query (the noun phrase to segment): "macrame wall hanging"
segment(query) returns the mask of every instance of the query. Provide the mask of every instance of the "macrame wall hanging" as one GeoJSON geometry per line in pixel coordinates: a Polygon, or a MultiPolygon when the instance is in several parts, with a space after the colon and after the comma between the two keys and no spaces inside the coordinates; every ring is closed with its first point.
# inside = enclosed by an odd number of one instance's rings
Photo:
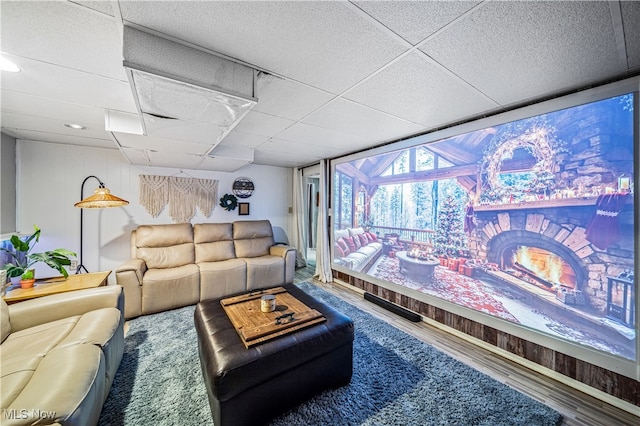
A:
{"type": "Polygon", "coordinates": [[[185,177],[144,175],[140,175],[140,202],[153,217],[157,217],[164,209],[169,204],[169,215],[175,223],[185,223],[190,221],[195,215],[197,207],[205,217],[211,217],[217,198],[218,180],[185,177]]]}

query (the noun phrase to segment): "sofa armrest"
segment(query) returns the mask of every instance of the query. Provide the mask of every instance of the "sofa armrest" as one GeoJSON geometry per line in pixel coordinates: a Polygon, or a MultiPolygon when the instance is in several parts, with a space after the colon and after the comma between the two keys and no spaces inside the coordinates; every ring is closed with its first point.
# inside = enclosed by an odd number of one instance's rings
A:
{"type": "Polygon", "coordinates": [[[142,315],[142,291],[143,277],[147,270],[147,265],[145,261],[141,259],[135,258],[127,261],[116,270],[116,283],[124,288],[125,296],[125,318],[127,319],[136,317],[142,315]]]}
{"type": "Polygon", "coordinates": [[[111,307],[118,308],[124,315],[124,296],[123,287],[116,285],[105,286],[74,291],[47,296],[29,300],[14,304],[8,306],[12,333],[24,329],[73,316],[85,314],[94,310],[111,307]]]}
{"type": "Polygon", "coordinates": [[[133,284],[142,285],[143,276],[147,269],[145,261],[141,259],[131,259],[127,261],[119,267],[116,271],[116,280],[119,285],[128,284],[133,284]]]}
{"type": "Polygon", "coordinates": [[[286,259],[287,253],[290,251],[297,251],[294,247],[286,245],[275,245],[270,247],[270,255],[277,256],[279,256],[286,259]]]}
{"type": "Polygon", "coordinates": [[[296,262],[297,250],[293,247],[285,245],[275,245],[270,247],[270,255],[282,257],[284,259],[285,269],[284,274],[285,284],[292,284],[294,279],[295,270],[296,262]]]}

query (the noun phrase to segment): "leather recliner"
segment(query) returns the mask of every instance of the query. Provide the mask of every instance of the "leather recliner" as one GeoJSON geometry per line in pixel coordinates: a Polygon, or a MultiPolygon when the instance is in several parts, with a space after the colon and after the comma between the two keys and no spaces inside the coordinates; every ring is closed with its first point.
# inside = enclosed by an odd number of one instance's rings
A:
{"type": "Polygon", "coordinates": [[[0,313],[2,326],[0,394],[2,413],[2,425],[56,424],[67,425],[97,425],[101,410],[122,358],[124,349],[124,295],[121,286],[107,286],[47,296],[10,305],[0,299],[0,313]]]}

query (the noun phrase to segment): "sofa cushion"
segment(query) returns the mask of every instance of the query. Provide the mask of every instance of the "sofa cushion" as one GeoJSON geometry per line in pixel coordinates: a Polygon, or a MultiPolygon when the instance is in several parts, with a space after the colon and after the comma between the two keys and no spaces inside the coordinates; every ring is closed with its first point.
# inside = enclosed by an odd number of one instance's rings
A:
{"type": "Polygon", "coordinates": [[[336,230],[334,234],[336,240],[337,239],[343,238],[345,239],[350,236],[348,229],[344,229],[342,230],[336,230]]]}
{"type": "MultiPolygon", "coordinates": [[[[100,389],[95,390],[97,396],[103,398],[107,389],[104,378],[106,372],[104,366],[110,366],[110,375],[114,374],[121,359],[123,343],[122,335],[121,312],[116,308],[102,308],[78,315],[38,325],[12,333],[1,346],[2,354],[1,360],[2,384],[0,399],[3,407],[30,408],[36,407],[41,408],[38,404],[27,406],[20,405],[31,398],[43,400],[54,399],[59,392],[57,387],[64,378],[59,377],[59,370],[54,368],[45,374],[39,371],[56,363],[51,360],[61,357],[67,357],[72,369],[76,368],[77,378],[69,379],[73,382],[82,382],[81,378],[88,374],[93,377],[97,372],[101,362],[103,366],[99,383],[100,389]],[[93,360],[93,364],[86,358],[90,365],[85,368],[80,367],[85,363],[72,362],[77,346],[88,346],[96,348],[101,359],[95,359],[93,349],[91,355],[83,354],[93,360]],[[50,380],[29,397],[25,396],[34,381],[50,380]],[[55,385],[57,390],[50,395],[42,389],[51,389],[55,385]],[[121,346],[109,349],[112,344],[121,346]]],[[[81,400],[83,394],[89,392],[89,388],[80,386],[73,398],[76,404],[81,400]]],[[[69,411],[53,409],[61,419],[73,412],[72,406],[69,411]]],[[[85,353],[84,348],[79,351],[85,353]]]]}
{"type": "Polygon", "coordinates": [[[351,269],[359,271],[367,262],[369,258],[366,254],[358,252],[353,252],[355,253],[350,253],[347,257],[347,258],[351,263],[351,269]]]}
{"type": "Polygon", "coordinates": [[[267,220],[259,221],[237,221],[233,223],[233,234],[236,256],[239,258],[250,258],[269,255],[270,251],[270,247],[274,245],[273,232],[270,222],[267,220]]]}
{"type": "Polygon", "coordinates": [[[353,237],[347,237],[345,240],[347,244],[348,248],[349,253],[354,252],[357,250],[355,245],[353,237]]]}
{"type": "Polygon", "coordinates": [[[153,313],[197,303],[199,299],[200,285],[200,274],[198,266],[193,263],[178,267],[163,269],[149,269],[143,278],[142,311],[143,314],[153,313]]]}
{"type": "Polygon", "coordinates": [[[345,239],[346,238],[339,238],[337,242],[337,243],[341,248],[345,255],[349,253],[350,252],[349,247],[345,239]]]}
{"type": "Polygon", "coordinates": [[[247,273],[247,263],[242,259],[229,259],[224,261],[208,262],[199,263],[200,273],[200,301],[222,297],[230,294],[242,292],[246,290],[247,273]]]}
{"type": "Polygon", "coordinates": [[[352,237],[353,239],[354,245],[356,249],[356,251],[360,249],[362,246],[361,240],[360,239],[358,235],[352,237]]]}
{"type": "Polygon", "coordinates": [[[249,258],[244,259],[247,264],[247,290],[251,290],[259,288],[271,287],[285,284],[285,276],[284,259],[279,256],[270,256],[265,256],[249,258]]]}
{"type": "Polygon", "coordinates": [[[349,228],[348,231],[350,236],[354,236],[366,233],[362,227],[357,227],[359,228],[349,228]]]}
{"type": "Polygon", "coordinates": [[[136,233],[136,244],[138,248],[136,257],[145,260],[148,268],[171,268],[186,265],[195,262],[193,242],[193,229],[190,223],[183,224],[153,225],[142,225],[137,228],[136,233]]]}
{"type": "Polygon", "coordinates": [[[138,248],[147,247],[167,247],[187,243],[193,243],[193,231],[191,223],[185,223],[181,224],[146,225],[140,225],[136,231],[136,244],[138,248]]]}
{"type": "Polygon", "coordinates": [[[0,299],[0,318],[1,322],[0,327],[1,337],[0,342],[3,342],[11,332],[10,318],[9,317],[8,307],[4,299],[0,299]]]}
{"type": "Polygon", "coordinates": [[[38,367],[43,358],[61,341],[72,331],[80,316],[73,316],[67,318],[42,324],[12,333],[2,344],[1,348],[0,369],[2,376],[2,382],[0,402],[2,407],[7,407],[19,394],[29,381],[33,373],[38,367]]]}
{"type": "Polygon", "coordinates": [[[235,258],[235,249],[233,241],[233,228],[231,223],[221,223],[217,224],[211,223],[205,224],[194,224],[195,260],[196,263],[221,261],[235,258]]]}
{"type": "Polygon", "coordinates": [[[145,261],[147,268],[152,269],[160,269],[173,268],[195,263],[194,247],[192,242],[168,247],[148,247],[138,249],[138,257],[145,261]]]}
{"type": "Polygon", "coordinates": [[[120,311],[115,308],[105,308],[97,310],[91,311],[79,317],[73,329],[55,346],[58,348],[86,343],[97,345],[101,347],[112,339],[118,327],[120,319],[120,311]]]}
{"type": "MultiPolygon", "coordinates": [[[[65,425],[85,425],[96,424],[101,410],[95,408],[97,402],[104,401],[106,389],[105,384],[105,366],[103,354],[99,347],[91,344],[80,344],[53,350],[44,357],[36,370],[32,372],[28,381],[16,398],[6,405],[2,405],[3,409],[26,413],[27,419],[20,419],[20,424],[48,424],[55,421],[65,425]],[[38,413],[51,413],[52,418],[40,419],[38,413]]],[[[12,380],[5,381],[3,376],[3,395],[7,383],[13,385],[12,380]]]]}
{"type": "Polygon", "coordinates": [[[374,243],[370,243],[367,247],[371,247],[378,251],[382,249],[382,243],[378,242],[372,242],[374,243]]]}
{"type": "Polygon", "coordinates": [[[110,387],[122,358],[124,350],[124,336],[121,330],[123,326],[124,321],[120,310],[116,308],[103,308],[88,312],[80,317],[72,331],[56,346],[55,350],[65,347],[81,344],[90,344],[98,346],[102,349],[106,370],[107,390],[110,387]]]}
{"type": "Polygon", "coordinates": [[[194,232],[194,242],[197,244],[215,241],[233,241],[233,225],[230,223],[202,223],[202,224],[193,224],[194,232]]]}

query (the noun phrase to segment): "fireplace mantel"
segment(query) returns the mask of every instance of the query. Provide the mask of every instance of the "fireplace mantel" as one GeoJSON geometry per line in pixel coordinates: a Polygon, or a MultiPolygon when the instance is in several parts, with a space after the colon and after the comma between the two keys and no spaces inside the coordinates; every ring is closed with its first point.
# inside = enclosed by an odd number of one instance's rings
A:
{"type": "Polygon", "coordinates": [[[524,202],[502,204],[490,205],[481,205],[474,207],[474,212],[491,211],[516,210],[530,209],[547,208],[570,207],[590,206],[595,205],[598,197],[584,197],[580,198],[570,198],[558,199],[540,200],[524,202]]]}

